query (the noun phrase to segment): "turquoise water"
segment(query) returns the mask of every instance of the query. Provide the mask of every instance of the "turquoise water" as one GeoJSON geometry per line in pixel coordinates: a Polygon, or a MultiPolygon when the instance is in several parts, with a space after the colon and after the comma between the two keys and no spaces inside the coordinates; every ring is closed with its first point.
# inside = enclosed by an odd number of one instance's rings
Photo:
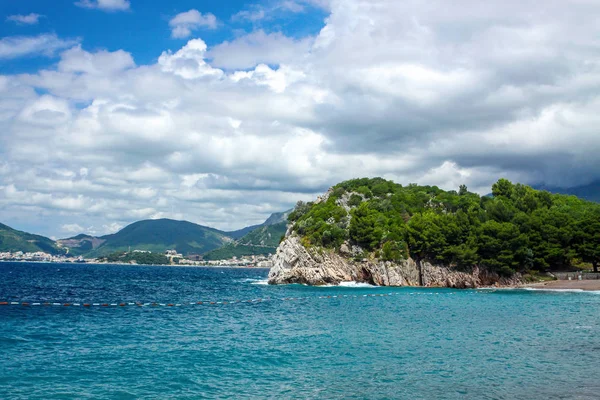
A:
{"type": "Polygon", "coordinates": [[[173,399],[221,398],[406,399],[515,399],[596,399],[600,394],[600,294],[551,292],[352,287],[313,288],[295,285],[274,287],[263,284],[268,270],[0,263],[0,301],[89,303],[156,302],[175,306],[122,307],[0,306],[0,399],[67,399],[71,398],[118,399],[152,398],[173,399]],[[192,302],[247,300],[260,298],[271,300],[249,303],[188,305],[192,302]],[[387,296],[363,296],[394,293],[387,296]],[[280,300],[291,297],[303,300],[280,300]]]}

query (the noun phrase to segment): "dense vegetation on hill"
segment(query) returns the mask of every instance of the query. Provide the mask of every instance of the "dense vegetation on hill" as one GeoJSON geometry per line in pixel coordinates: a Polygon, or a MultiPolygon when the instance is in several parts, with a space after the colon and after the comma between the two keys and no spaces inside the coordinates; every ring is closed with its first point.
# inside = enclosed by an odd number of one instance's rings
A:
{"type": "Polygon", "coordinates": [[[274,254],[276,250],[276,247],[268,247],[248,245],[240,245],[235,243],[231,243],[207,253],[203,257],[204,260],[227,260],[235,257],[239,259],[246,256],[259,255],[267,256],[269,254],[274,254]]]}
{"type": "Polygon", "coordinates": [[[163,254],[168,249],[174,249],[185,255],[192,253],[203,253],[219,247],[232,240],[224,232],[211,228],[184,221],[165,219],[139,221],[131,224],[114,234],[100,237],[105,241],[98,248],[86,254],[86,256],[93,257],[107,255],[119,251],[127,251],[131,246],[131,250],[145,250],[163,254]]]}
{"type": "Polygon", "coordinates": [[[289,217],[294,232],[299,233],[306,248],[314,246],[337,249],[346,241],[351,245],[358,245],[365,251],[356,257],[370,257],[393,261],[411,257],[418,261],[424,260],[460,268],[468,268],[479,265],[504,275],[520,272],[541,271],[551,268],[565,268],[577,261],[592,263],[595,270],[600,262],[600,205],[569,196],[534,190],[530,187],[501,179],[492,186],[493,197],[481,197],[462,186],[459,191],[444,191],[434,186],[401,185],[380,178],[368,179],[364,178],[343,182],[333,187],[326,199],[312,203],[299,203],[289,217]]]}
{"type": "Polygon", "coordinates": [[[110,263],[132,263],[146,265],[168,265],[170,262],[169,258],[163,254],[147,252],[115,252],[101,258],[99,259],[106,261],[110,263]]]}
{"type": "Polygon", "coordinates": [[[43,252],[55,255],[64,253],[64,250],[58,247],[52,239],[41,236],[19,231],[2,224],[0,224],[0,252],[14,252],[18,251],[27,252],[43,252]]]}

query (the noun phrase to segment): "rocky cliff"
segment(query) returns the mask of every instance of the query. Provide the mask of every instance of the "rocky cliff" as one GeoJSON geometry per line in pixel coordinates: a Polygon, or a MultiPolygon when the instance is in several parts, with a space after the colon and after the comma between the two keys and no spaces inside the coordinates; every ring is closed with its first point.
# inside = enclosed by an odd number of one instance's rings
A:
{"type": "Polygon", "coordinates": [[[268,279],[269,284],[281,284],[298,283],[312,285],[337,284],[350,281],[361,282],[382,286],[416,286],[437,287],[470,288],[490,286],[514,286],[521,283],[520,275],[516,275],[510,278],[504,278],[496,274],[475,267],[470,271],[466,272],[443,266],[433,265],[427,262],[421,262],[421,272],[418,265],[412,258],[398,263],[365,259],[356,262],[352,257],[351,250],[343,245],[340,252],[328,249],[318,248],[307,249],[302,245],[298,236],[288,231],[288,236],[281,242],[274,257],[274,265],[270,271],[268,279]]]}

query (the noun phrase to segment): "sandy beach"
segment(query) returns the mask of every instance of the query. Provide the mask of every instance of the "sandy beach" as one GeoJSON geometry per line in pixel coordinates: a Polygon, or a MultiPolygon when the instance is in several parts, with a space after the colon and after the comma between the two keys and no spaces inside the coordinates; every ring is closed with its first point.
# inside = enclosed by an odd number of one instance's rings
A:
{"type": "Polygon", "coordinates": [[[558,280],[554,281],[543,282],[525,285],[524,287],[534,288],[557,289],[577,289],[589,291],[600,291],[600,280],[558,280]]]}

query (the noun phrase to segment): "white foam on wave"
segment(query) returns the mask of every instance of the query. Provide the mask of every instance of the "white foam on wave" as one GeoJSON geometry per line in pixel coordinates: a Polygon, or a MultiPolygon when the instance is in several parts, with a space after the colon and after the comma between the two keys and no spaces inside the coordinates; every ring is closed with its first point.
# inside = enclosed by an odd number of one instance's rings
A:
{"type": "Polygon", "coordinates": [[[359,288],[372,288],[377,287],[377,286],[362,282],[348,281],[350,282],[341,282],[338,286],[342,287],[359,288]]]}
{"type": "Polygon", "coordinates": [[[268,279],[259,279],[258,280],[254,280],[254,281],[250,283],[253,285],[268,285],[268,279]]]}
{"type": "Polygon", "coordinates": [[[256,285],[266,285],[268,284],[268,280],[264,278],[247,278],[243,279],[235,280],[237,281],[235,282],[247,284],[248,283],[256,285]]]}
{"type": "MultiPolygon", "coordinates": [[[[374,288],[379,286],[372,285],[367,283],[352,281],[348,281],[346,282],[341,282],[338,284],[330,284],[314,286],[316,288],[327,288],[336,287],[357,288],[374,288]]],[[[304,286],[308,286],[310,285],[306,285],[304,286]]]]}

